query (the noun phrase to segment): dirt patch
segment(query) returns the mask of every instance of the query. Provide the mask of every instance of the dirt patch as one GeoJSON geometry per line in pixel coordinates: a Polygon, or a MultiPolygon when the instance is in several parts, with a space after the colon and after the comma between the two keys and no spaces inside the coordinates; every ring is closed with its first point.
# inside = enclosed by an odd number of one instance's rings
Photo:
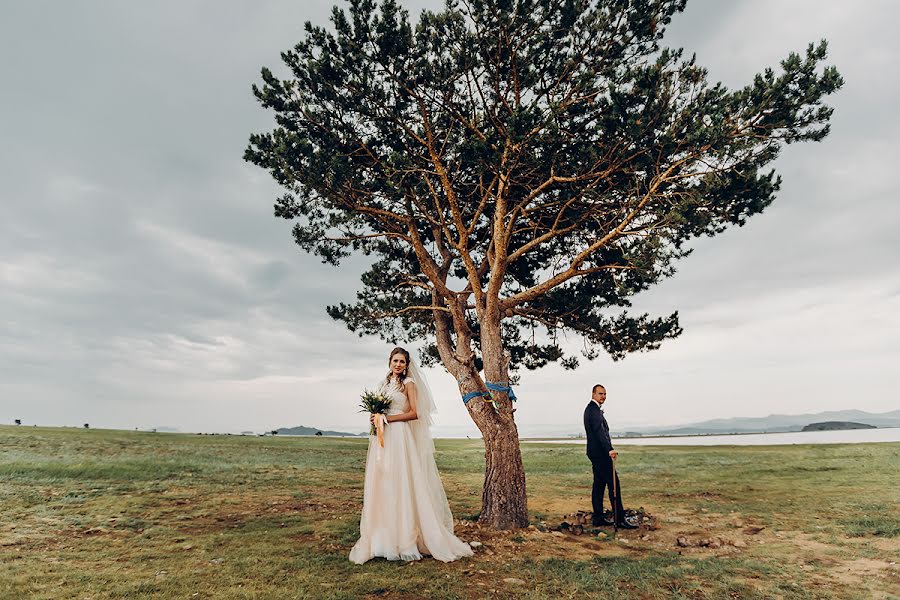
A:
{"type": "Polygon", "coordinates": [[[286,537],[298,545],[311,544],[316,544],[320,542],[319,538],[312,533],[301,533],[297,534],[291,534],[286,537]]]}
{"type": "Polygon", "coordinates": [[[475,558],[476,562],[506,563],[515,558],[527,556],[539,559],[556,558],[586,560],[598,556],[621,556],[629,553],[629,548],[620,541],[616,544],[611,535],[601,539],[591,535],[575,535],[558,531],[542,531],[533,525],[526,529],[506,531],[495,531],[469,521],[459,521],[455,528],[456,535],[467,542],[475,542],[482,545],[475,548],[475,558]]]}
{"type": "Polygon", "coordinates": [[[191,517],[190,521],[175,526],[180,533],[189,534],[212,533],[229,529],[239,529],[248,523],[263,518],[275,518],[303,514],[310,515],[317,520],[328,520],[343,516],[352,511],[355,506],[353,502],[339,499],[331,500],[320,500],[316,499],[298,500],[290,496],[259,498],[252,496],[232,496],[218,500],[215,506],[195,504],[200,512],[191,517]]]}
{"type": "Polygon", "coordinates": [[[646,511],[653,514],[652,523],[655,529],[644,542],[650,542],[651,547],[673,549],[682,554],[690,554],[699,556],[724,556],[746,552],[759,545],[765,545],[768,532],[766,526],[744,515],[734,512],[726,514],[707,512],[703,510],[691,511],[651,506],[646,511]]]}
{"type": "Polygon", "coordinates": [[[844,562],[829,571],[832,578],[843,583],[852,584],[858,583],[860,580],[875,577],[890,576],[896,583],[900,583],[900,571],[897,564],[882,560],[863,558],[859,558],[854,560],[844,562]]]}
{"type": "MultiPolygon", "coordinates": [[[[659,518],[660,528],[658,532],[663,547],[672,545],[672,539],[679,553],[691,555],[697,558],[723,556],[744,552],[778,557],[784,563],[800,569],[804,574],[804,584],[832,591],[837,588],[852,590],[864,590],[873,598],[896,597],[877,590],[886,588],[900,591],[900,571],[896,560],[860,558],[845,561],[846,549],[841,546],[823,542],[802,531],[781,531],[770,529],[737,514],[722,515],[720,514],[668,514],[659,518]],[[685,540],[687,544],[679,544],[678,539],[685,540]],[[709,544],[716,539],[720,544],[709,544]]],[[[895,556],[900,547],[896,541],[879,540],[877,548],[889,557],[895,556]]]]}
{"type": "MultiPolygon", "coordinates": [[[[882,598],[895,597],[900,591],[900,566],[896,560],[887,559],[858,558],[851,560],[841,558],[847,553],[843,549],[814,539],[802,532],[782,532],[780,540],[789,543],[794,550],[792,560],[803,570],[809,572],[810,578],[825,585],[833,586],[837,583],[849,588],[867,590],[873,598],[882,598]],[[882,593],[870,588],[873,583],[895,589],[893,594],[882,593]]],[[[899,544],[895,543],[888,551],[897,552],[899,544]]]]}
{"type": "MultiPolygon", "coordinates": [[[[590,524],[591,513],[587,511],[569,511],[544,524],[549,532],[560,540],[560,544],[569,543],[569,557],[571,557],[571,543],[580,543],[582,556],[656,552],[673,550],[681,554],[690,554],[699,557],[726,556],[748,551],[755,545],[760,545],[760,533],[766,530],[764,526],[735,513],[728,514],[708,513],[704,511],[691,512],[650,506],[632,510],[625,510],[630,522],[639,525],[638,529],[630,530],[620,529],[616,532],[611,525],[596,529],[590,524]]],[[[552,550],[546,553],[539,544],[534,550],[539,557],[558,555],[552,550]]]]}

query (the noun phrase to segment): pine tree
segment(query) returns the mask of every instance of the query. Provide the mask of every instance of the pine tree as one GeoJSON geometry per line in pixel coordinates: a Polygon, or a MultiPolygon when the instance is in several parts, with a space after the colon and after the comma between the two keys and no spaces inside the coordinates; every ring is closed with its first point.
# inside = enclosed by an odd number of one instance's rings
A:
{"type": "Polygon", "coordinates": [[[566,330],[584,338],[583,357],[590,360],[605,352],[617,360],[632,352],[651,350],[680,333],[677,313],[660,317],[629,313],[630,297],[674,273],[674,263],[689,252],[688,241],[741,225],[771,204],[782,181],[769,166],[785,144],[824,139],[832,111],[822,100],[843,85],[837,69],[825,65],[826,41],[788,55],[778,69],[767,68],[741,90],[708,81],[707,71],[680,50],[660,46],[666,26],[687,0],[449,0],[442,12],[423,12],[414,26],[394,0],[351,0],[346,10],[333,9],[332,30],[306,23],[304,39],[281,55],[291,75],[280,79],[265,67],[254,93],[262,105],[274,112],[277,124],[272,132],[252,135],[244,159],[268,170],[287,192],[275,202],[275,216],[296,221],[292,234],[299,245],[333,266],[356,251],[376,256],[354,303],[326,307],[329,314],[360,334],[422,344],[424,364],[441,363],[456,379],[470,415],[485,437],[486,463],[481,521],[497,528],[523,527],[528,523],[525,485],[510,386],[520,368],[535,369],[556,361],[569,370],[578,367],[578,356],[566,355],[556,336],[566,330]]]}

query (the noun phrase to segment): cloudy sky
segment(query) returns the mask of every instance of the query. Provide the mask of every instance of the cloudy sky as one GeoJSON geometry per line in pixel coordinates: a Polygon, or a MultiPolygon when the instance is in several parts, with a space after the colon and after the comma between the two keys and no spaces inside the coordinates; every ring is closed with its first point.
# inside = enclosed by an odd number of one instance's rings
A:
{"type": "MultiPolygon", "coordinates": [[[[183,431],[241,431],[300,425],[362,431],[367,419],[356,412],[359,391],[381,376],[389,347],[378,339],[360,339],[325,314],[324,305],[353,300],[365,262],[354,258],[338,271],[305,254],[290,240],[290,223],[273,218],[271,204],[278,191],[266,173],[241,161],[249,133],[271,129],[272,116],[258,107],[249,90],[263,65],[278,67],[279,53],[300,39],[304,20],[324,23],[333,0],[242,2],[20,1],[4,2],[0,46],[0,422],[132,428],[171,426],[183,431]]],[[[679,310],[685,333],[661,349],[616,363],[601,358],[570,373],[554,366],[522,374],[517,416],[522,433],[577,430],[591,384],[602,381],[609,390],[608,414],[615,428],[678,424],[718,417],[814,412],[850,408],[879,412],[900,408],[900,247],[897,187],[900,80],[893,76],[900,58],[895,26],[900,18],[900,2],[880,1],[693,0],[670,28],[666,43],[695,53],[714,78],[732,87],[748,83],[753,74],[824,36],[847,85],[836,95],[832,134],[822,144],[789,146],[777,165],[785,184],[775,204],[744,227],[701,242],[672,278],[637,299],[637,307],[661,314],[679,310]]],[[[440,369],[429,373],[439,409],[437,434],[474,433],[451,377],[440,369]]],[[[438,1],[404,0],[413,15],[438,1]]]]}

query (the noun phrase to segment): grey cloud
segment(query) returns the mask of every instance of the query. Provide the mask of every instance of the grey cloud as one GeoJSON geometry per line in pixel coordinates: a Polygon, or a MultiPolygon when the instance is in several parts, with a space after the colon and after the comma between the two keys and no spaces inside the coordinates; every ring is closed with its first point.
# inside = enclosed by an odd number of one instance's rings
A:
{"type": "MultiPolygon", "coordinates": [[[[266,174],[240,160],[250,133],[271,128],[271,116],[257,106],[249,90],[263,64],[279,70],[279,53],[299,40],[305,19],[324,24],[333,1],[226,6],[219,3],[17,3],[5,8],[0,30],[0,137],[0,400],[5,417],[52,423],[152,426],[164,423],[209,430],[304,424],[334,427],[358,423],[355,395],[381,373],[385,344],[374,338],[359,339],[325,314],[324,305],[353,300],[368,259],[356,256],[336,270],[299,251],[290,238],[290,224],[272,217],[272,201],[279,192],[266,174]]],[[[687,332],[658,351],[616,363],[602,359],[571,374],[554,367],[523,375],[518,416],[523,428],[556,419],[565,409],[577,416],[584,386],[601,376],[621,400],[621,418],[641,425],[750,414],[772,403],[804,410],[828,388],[851,389],[835,370],[846,346],[866,365],[853,365],[871,409],[900,381],[875,369],[899,353],[884,333],[899,325],[893,312],[900,284],[895,230],[900,219],[892,173],[900,155],[895,142],[900,124],[893,107],[900,83],[885,75],[900,56],[891,28],[896,4],[887,1],[849,10],[809,3],[693,1],[671,26],[667,44],[695,51],[714,79],[741,86],[757,71],[820,37],[830,38],[832,55],[848,84],[835,98],[834,132],[823,144],[789,147],[777,164],[785,185],[774,205],[744,228],[698,243],[676,276],[637,298],[637,308],[664,313],[679,309],[687,332]],[[770,379],[773,398],[751,404],[748,393],[729,384],[762,374],[770,379]],[[772,355],[787,365],[782,371],[771,366],[772,355]],[[804,384],[790,379],[793,364],[804,384]],[[816,360],[832,372],[817,373],[816,360]]],[[[450,377],[437,368],[432,374],[444,426],[465,427],[468,421],[450,377]]],[[[405,2],[413,15],[437,2],[405,2]]],[[[842,407],[840,399],[827,395],[828,408],[842,407]]]]}

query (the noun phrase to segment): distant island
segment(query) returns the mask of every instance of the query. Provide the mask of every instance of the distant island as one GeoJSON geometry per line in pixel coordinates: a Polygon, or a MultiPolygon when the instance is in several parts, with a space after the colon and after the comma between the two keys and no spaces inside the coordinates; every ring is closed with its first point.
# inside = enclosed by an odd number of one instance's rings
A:
{"type": "Polygon", "coordinates": [[[276,430],[278,435],[311,436],[320,435],[342,437],[353,437],[366,436],[368,433],[362,433],[356,434],[344,432],[321,430],[315,428],[303,426],[294,426],[296,427],[284,428],[280,428],[276,430]]]}
{"type": "MultiPolygon", "coordinates": [[[[673,427],[645,427],[637,428],[629,427],[628,437],[706,435],[757,433],[777,433],[822,430],[805,428],[825,423],[851,423],[857,425],[852,428],[865,428],[900,427],[900,410],[883,413],[871,413],[855,410],[829,411],[812,414],[787,415],[775,414],[764,417],[744,417],[716,419],[673,427]]],[[[620,433],[615,433],[613,437],[626,437],[620,433]]],[[[847,429],[850,427],[839,427],[835,429],[847,429]]]]}
{"type": "Polygon", "coordinates": [[[803,427],[801,431],[824,431],[843,430],[866,429],[873,429],[878,428],[875,426],[858,422],[838,421],[827,421],[823,422],[812,423],[803,427]]]}

